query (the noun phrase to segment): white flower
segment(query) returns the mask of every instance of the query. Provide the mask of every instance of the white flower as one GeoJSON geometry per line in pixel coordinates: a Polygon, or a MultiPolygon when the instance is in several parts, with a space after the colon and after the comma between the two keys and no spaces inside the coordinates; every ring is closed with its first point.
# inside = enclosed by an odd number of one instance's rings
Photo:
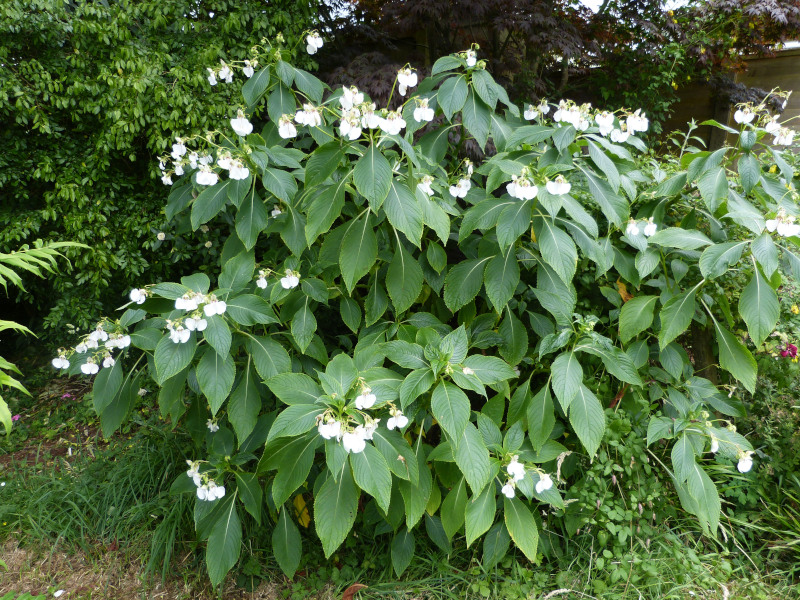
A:
{"type": "Polygon", "coordinates": [[[239,110],[237,114],[237,118],[230,120],[231,127],[237,135],[244,137],[253,132],[253,125],[245,116],[242,110],[239,110]]]}
{"type": "Polygon", "coordinates": [[[465,55],[467,67],[471,68],[475,66],[477,62],[477,55],[475,51],[470,49],[465,52],[465,55]]]}
{"type": "Polygon", "coordinates": [[[378,428],[378,425],[381,419],[375,419],[367,418],[365,423],[363,436],[365,440],[373,440],[373,435],[378,428]]]}
{"type": "Polygon", "coordinates": [[[649,126],[649,122],[644,113],[640,113],[641,109],[638,109],[627,118],[626,122],[629,133],[633,135],[638,131],[645,132],[649,126]]]}
{"type": "Polygon", "coordinates": [[[504,485],[501,489],[501,493],[508,498],[511,499],[515,497],[515,488],[512,482],[510,481],[504,485]]]}
{"type": "Polygon", "coordinates": [[[197,489],[197,497],[202,500],[213,501],[221,498],[225,496],[225,488],[216,484],[213,480],[209,480],[208,483],[203,485],[197,489]]]}
{"type": "Polygon", "coordinates": [[[279,206],[276,205],[270,213],[273,218],[275,218],[279,216],[283,213],[279,206]]]}
{"type": "Polygon", "coordinates": [[[170,175],[169,174],[166,174],[162,175],[161,180],[164,185],[172,185],[172,180],[170,175]]]}
{"type": "Polygon", "coordinates": [[[341,435],[341,422],[334,420],[330,420],[326,422],[320,422],[318,426],[318,433],[325,439],[339,438],[341,435]]]}
{"type": "Polygon", "coordinates": [[[187,317],[184,322],[185,327],[190,331],[196,331],[203,332],[207,327],[208,323],[206,319],[202,318],[187,317]]]}
{"type": "Polygon", "coordinates": [[[101,324],[98,324],[95,330],[89,335],[89,339],[93,341],[107,341],[109,337],[106,331],[103,329],[101,324]]]}
{"type": "Polygon", "coordinates": [[[756,115],[748,105],[742,109],[738,109],[734,114],[734,121],[738,124],[747,124],[751,123],[754,119],[756,115]]]}
{"type": "Polygon", "coordinates": [[[322,120],[319,108],[309,103],[303,104],[303,109],[296,112],[295,117],[295,121],[300,124],[315,127],[321,126],[322,120]]]}
{"type": "Polygon", "coordinates": [[[778,220],[776,219],[771,219],[766,221],[766,229],[770,232],[774,232],[776,229],[778,224],[778,220]]]}
{"type": "Polygon", "coordinates": [[[99,372],[99,366],[95,363],[91,357],[87,362],[81,365],[81,369],[82,373],[89,375],[93,375],[99,372]]]}
{"type": "Polygon", "coordinates": [[[390,135],[398,135],[402,129],[406,127],[406,123],[399,111],[390,111],[385,118],[380,121],[379,126],[382,131],[390,135]]]}
{"type": "Polygon", "coordinates": [[[56,590],[53,594],[54,597],[57,598],[66,593],[66,591],[62,589],[56,590]]]}
{"type": "Polygon", "coordinates": [[[788,146],[792,144],[794,138],[795,132],[790,129],[785,127],[781,127],[775,134],[773,142],[776,145],[781,145],[788,146]]]}
{"type": "Polygon", "coordinates": [[[323,45],[323,40],[317,31],[312,31],[306,38],[306,49],[308,54],[312,55],[316,53],[323,45]]]}
{"type": "Polygon", "coordinates": [[[198,172],[196,176],[196,180],[198,185],[202,185],[206,186],[215,185],[218,181],[218,175],[214,172],[207,166],[203,165],[198,172]]]}
{"type": "Polygon", "coordinates": [[[220,152],[217,159],[217,163],[222,169],[229,170],[231,166],[232,161],[232,157],[230,153],[226,151],[220,152]]]}
{"type": "Polygon", "coordinates": [[[174,171],[176,176],[181,176],[184,174],[184,170],[182,165],[180,164],[176,164],[175,167],[174,171]]]}
{"type": "Polygon", "coordinates": [[[256,282],[257,287],[261,289],[266,289],[268,285],[266,278],[262,276],[257,279],[256,282]]]}
{"type": "Polygon", "coordinates": [[[109,368],[114,366],[115,364],[115,360],[110,356],[106,356],[103,361],[103,368],[109,368]]]}
{"type": "Polygon", "coordinates": [[[582,117],[576,122],[575,126],[578,131],[584,131],[588,130],[591,124],[589,120],[583,117],[582,117]]]}
{"type": "Polygon", "coordinates": [[[283,289],[292,289],[298,286],[300,281],[298,273],[287,269],[285,277],[281,278],[280,282],[283,289]]]}
{"type": "Polygon", "coordinates": [[[418,82],[418,77],[416,72],[410,68],[403,68],[398,71],[397,78],[399,85],[399,92],[401,96],[405,96],[407,88],[411,88],[416,86],[418,82]]]}
{"type": "Polygon", "coordinates": [[[175,309],[180,310],[192,311],[197,309],[203,299],[203,297],[192,292],[188,292],[175,300],[175,309]]]}
{"type": "Polygon", "coordinates": [[[222,66],[218,73],[219,78],[227,83],[231,83],[233,79],[233,72],[230,68],[224,61],[220,60],[222,66]]]}
{"type": "Polygon", "coordinates": [[[469,367],[466,366],[462,368],[462,372],[464,375],[471,376],[475,374],[474,370],[469,367]]]}
{"type": "Polygon", "coordinates": [[[753,465],[752,454],[754,453],[751,451],[740,451],[738,463],[737,468],[741,473],[745,473],[750,471],[753,465]]]}
{"type": "Polygon", "coordinates": [[[534,185],[530,180],[525,177],[512,176],[512,181],[507,186],[507,191],[512,197],[523,200],[532,200],[538,194],[538,187],[534,185]]]}
{"type": "Polygon", "coordinates": [[[510,463],[506,467],[507,472],[515,481],[519,481],[525,478],[526,470],[524,465],[518,461],[518,458],[515,454],[510,463]]]}
{"type": "Polygon", "coordinates": [[[53,366],[58,369],[65,369],[69,368],[70,364],[69,359],[68,361],[64,355],[60,355],[59,357],[53,359],[52,362],[53,366]]]}
{"type": "Polygon", "coordinates": [[[245,65],[242,70],[244,75],[248,78],[252,77],[254,73],[254,66],[251,62],[250,60],[245,60],[245,65]]]}
{"type": "Polygon", "coordinates": [[[611,131],[610,138],[612,142],[617,143],[624,143],[629,137],[631,133],[628,129],[628,126],[624,123],[620,123],[620,129],[616,129],[616,128],[611,131]]]}
{"type": "Polygon", "coordinates": [[[358,90],[356,86],[342,87],[343,93],[339,100],[340,104],[344,110],[349,110],[355,106],[364,102],[364,94],[358,90]]]}
{"type": "Polygon", "coordinates": [[[464,198],[470,190],[471,186],[471,180],[467,178],[461,178],[455,186],[449,186],[449,192],[453,197],[460,198],[464,198]]]}
{"type": "Polygon", "coordinates": [[[204,153],[203,155],[198,158],[198,163],[202,165],[210,165],[213,161],[213,160],[210,154],[204,153]]]}
{"type": "Polygon", "coordinates": [[[371,103],[363,108],[361,119],[362,128],[374,129],[380,127],[381,122],[382,120],[379,114],[375,113],[376,107],[375,103],[371,103]]]}
{"type": "Polygon", "coordinates": [[[524,119],[528,120],[532,120],[536,118],[539,113],[536,108],[532,104],[528,104],[523,114],[524,119]]]}
{"type": "Polygon", "coordinates": [[[211,433],[216,433],[219,429],[220,428],[215,419],[208,419],[207,422],[207,427],[211,433]]]}
{"type": "Polygon", "coordinates": [[[717,439],[716,438],[712,438],[710,446],[710,452],[713,453],[717,453],[719,449],[719,444],[717,439]]]}
{"type": "Polygon", "coordinates": [[[421,99],[417,99],[418,106],[414,110],[413,115],[416,122],[429,122],[433,120],[434,116],[434,110],[428,106],[429,101],[426,97],[421,99]]]}
{"type": "Polygon", "coordinates": [[[196,169],[199,158],[199,156],[197,152],[191,152],[188,157],[189,162],[190,166],[192,169],[196,169]]]}
{"type": "Polygon", "coordinates": [[[173,144],[172,149],[171,155],[174,160],[179,160],[182,156],[186,154],[187,150],[186,147],[179,138],[178,138],[175,144],[173,144]]]}
{"type": "Polygon", "coordinates": [[[363,393],[356,397],[355,402],[356,409],[363,410],[372,408],[375,404],[377,400],[376,395],[371,393],[371,389],[366,388],[363,393]]]}
{"type": "Polygon", "coordinates": [[[234,180],[244,180],[248,178],[250,174],[249,168],[243,165],[243,163],[238,159],[231,161],[231,164],[229,174],[230,178],[234,180]]]}
{"type": "Polygon", "coordinates": [[[542,99],[537,107],[537,111],[541,113],[542,115],[546,115],[550,112],[550,107],[546,99],[542,99]]]}
{"type": "Polygon", "coordinates": [[[626,229],[626,235],[633,236],[638,235],[640,231],[635,220],[631,219],[628,223],[626,229]]]}
{"type": "Polygon", "coordinates": [[[550,475],[546,473],[539,475],[539,481],[535,485],[535,489],[536,493],[540,494],[544,491],[551,489],[553,486],[553,482],[550,475]]]}
{"type": "Polygon", "coordinates": [[[357,109],[350,109],[344,113],[339,126],[340,136],[347,137],[351,142],[359,138],[362,130],[361,126],[360,113],[357,109]]]}
{"type": "Polygon", "coordinates": [[[143,397],[149,393],[149,391],[145,388],[140,388],[137,393],[139,397],[143,397]]]}
{"type": "Polygon", "coordinates": [[[211,86],[215,86],[217,84],[216,73],[213,69],[209,67],[207,69],[209,73],[208,77],[208,81],[211,86]]]}
{"type": "Polygon", "coordinates": [[[145,289],[135,288],[130,291],[129,297],[131,301],[137,304],[143,304],[146,300],[147,296],[147,292],[145,289]]]}
{"type": "Polygon", "coordinates": [[[297,136],[297,130],[292,120],[292,116],[285,114],[280,117],[279,121],[278,132],[281,138],[286,139],[292,138],[297,136]]]}
{"type": "Polygon", "coordinates": [[[176,344],[185,343],[189,340],[191,335],[191,331],[180,325],[176,327],[168,326],[170,332],[169,336],[171,341],[176,344]]]}
{"type": "Polygon", "coordinates": [[[80,354],[87,352],[88,348],[87,344],[83,343],[79,343],[75,348],[75,351],[80,354]]]}
{"type": "Polygon", "coordinates": [[[563,195],[569,193],[571,189],[571,184],[560,174],[556,179],[552,181],[548,181],[546,185],[547,192],[552,195],[563,195]]]}
{"type": "Polygon", "coordinates": [[[606,111],[596,114],[595,117],[595,121],[598,126],[600,134],[605,137],[609,135],[614,128],[614,115],[606,111]]]}
{"type": "Polygon", "coordinates": [[[409,421],[407,417],[399,410],[393,407],[390,411],[391,417],[387,421],[387,428],[390,430],[397,429],[401,429],[407,425],[409,421]]]}
{"type": "Polygon", "coordinates": [[[655,234],[657,230],[657,225],[653,221],[653,217],[650,217],[643,228],[643,232],[646,237],[649,237],[655,234]]]}
{"type": "Polygon", "coordinates": [[[362,426],[358,426],[353,432],[347,432],[342,435],[342,444],[346,452],[356,454],[361,452],[366,448],[365,431],[362,426]]]}
{"type": "Polygon", "coordinates": [[[434,180],[433,177],[429,175],[424,175],[420,181],[417,185],[418,189],[419,189],[429,196],[433,196],[435,191],[431,188],[431,184],[434,180]]]}
{"type": "MultiPolygon", "coordinates": [[[[187,465],[191,468],[186,472],[187,476],[188,476],[197,482],[199,479],[199,461],[192,461],[186,460],[187,465]]],[[[195,484],[199,486],[201,484],[197,483],[195,484]]]]}
{"type": "Polygon", "coordinates": [[[203,308],[204,314],[209,317],[216,315],[220,315],[224,314],[227,308],[226,302],[219,300],[214,299],[213,301],[207,304],[203,308]]]}
{"type": "Polygon", "coordinates": [[[518,366],[514,366],[513,369],[514,372],[516,377],[519,377],[521,374],[521,372],[518,366]]]}
{"type": "Polygon", "coordinates": [[[768,134],[774,134],[781,129],[781,125],[778,122],[778,115],[776,115],[771,118],[765,123],[764,128],[768,134]]]}
{"type": "Polygon", "coordinates": [[[800,225],[795,224],[795,217],[787,214],[783,208],[781,208],[775,218],[766,221],[766,228],[769,232],[773,232],[777,231],[778,235],[785,237],[792,237],[800,234],[800,225]]]}

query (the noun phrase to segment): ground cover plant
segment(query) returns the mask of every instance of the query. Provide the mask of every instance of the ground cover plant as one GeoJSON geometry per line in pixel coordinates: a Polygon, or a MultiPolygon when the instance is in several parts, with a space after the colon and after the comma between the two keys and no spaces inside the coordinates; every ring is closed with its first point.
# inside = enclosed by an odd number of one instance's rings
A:
{"type": "MultiPolygon", "coordinates": [[[[135,282],[122,316],[106,319],[52,362],[69,373],[95,375],[93,401],[105,436],[113,433],[156,386],[160,415],[187,429],[198,446],[186,472],[176,476],[171,492],[193,496],[196,536],[207,543],[206,568],[215,586],[236,563],[249,524],[272,523],[271,550],[283,573],[292,577],[302,560],[304,529],[312,524],[326,558],[337,552],[355,526],[387,541],[396,574],[408,569],[417,548],[430,543],[447,550],[462,531],[468,548],[479,543],[485,569],[502,561],[512,544],[533,563],[597,523],[621,544],[645,543],[636,527],[620,525],[659,511],[660,487],[630,498],[629,515],[612,515],[591,491],[593,480],[662,469],[705,533],[715,537],[720,526],[719,480],[750,472],[759,457],[732,422],[743,414],[742,390],[756,391],[757,366],[753,354],[776,328],[782,263],[798,274],[795,173],[773,144],[789,145],[793,134],[759,106],[741,106],[736,114],[735,145],[711,152],[691,147],[688,135],[675,161],[652,156],[640,136],[649,126],[641,111],[602,112],[568,102],[517,107],[486,70],[477,47],[437,60],[427,80],[406,65],[396,76],[395,91],[405,102],[395,111],[377,107],[353,86],[329,91],[315,76],[290,64],[295,50],[277,38],[258,47],[258,68],[234,62],[226,68],[247,70],[242,102],[215,131],[177,137],[163,161],[163,181],[173,186],[166,213],[194,231],[209,223],[229,229],[216,282],[204,273],[189,274],[177,282],[135,282]],[[684,347],[692,324],[712,330],[711,371],[698,346],[684,347]],[[496,151],[476,165],[461,154],[468,138],[485,149],[490,138],[496,151]]],[[[320,51],[323,39],[314,31],[304,39],[307,53],[320,51]]]]}

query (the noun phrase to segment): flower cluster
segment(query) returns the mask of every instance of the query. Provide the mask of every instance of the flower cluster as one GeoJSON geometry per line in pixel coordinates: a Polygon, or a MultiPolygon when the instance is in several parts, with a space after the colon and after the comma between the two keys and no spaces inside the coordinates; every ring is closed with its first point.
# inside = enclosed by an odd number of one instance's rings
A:
{"type": "Polygon", "coordinates": [[[527,120],[532,120],[536,119],[541,118],[549,113],[550,107],[546,99],[542,99],[537,106],[530,104],[529,103],[523,113],[523,117],[527,120]]]}
{"type": "Polygon", "coordinates": [[[522,200],[531,200],[536,197],[539,188],[528,178],[525,168],[522,176],[512,176],[512,182],[506,185],[507,192],[513,197],[522,200]]]}
{"type": "MultiPolygon", "coordinates": [[[[651,217],[645,221],[642,233],[647,237],[649,237],[655,234],[657,230],[657,224],[654,223],[653,217],[651,217]]],[[[632,236],[637,236],[640,232],[638,221],[630,219],[626,227],[625,235],[632,236]]]]}
{"type": "Polygon", "coordinates": [[[204,475],[199,472],[199,461],[186,461],[190,468],[186,473],[193,481],[197,488],[196,492],[199,500],[212,501],[223,498],[226,492],[224,486],[218,484],[213,480],[204,475]]]}
{"type": "Polygon", "coordinates": [[[418,76],[416,72],[409,67],[404,67],[397,72],[397,81],[399,86],[398,90],[401,96],[405,96],[409,88],[416,87],[418,83],[418,76]]]}
{"type": "Polygon", "coordinates": [[[766,221],[766,229],[770,232],[776,232],[783,237],[792,237],[800,234],[800,224],[795,224],[795,217],[787,214],[783,208],[781,208],[774,219],[770,219],[766,221]]]}
{"type": "MultiPolygon", "coordinates": [[[[506,483],[501,487],[501,493],[508,498],[514,498],[516,494],[516,484],[525,478],[527,471],[525,465],[519,462],[519,455],[513,455],[506,466],[506,471],[509,477],[506,483]]],[[[550,475],[537,470],[539,479],[535,485],[535,490],[538,495],[554,486],[550,475]]]]}
{"type": "MultiPolygon", "coordinates": [[[[734,120],[737,124],[744,125],[752,124],[757,116],[761,115],[762,126],[767,134],[774,135],[773,144],[778,145],[789,146],[794,142],[795,131],[787,127],[782,126],[778,121],[778,115],[774,115],[770,116],[763,103],[755,107],[750,103],[738,105],[733,117],[734,120]]],[[[783,104],[785,108],[788,98],[783,104]]]]}
{"type": "MultiPolygon", "coordinates": [[[[79,354],[85,354],[91,351],[98,350],[90,355],[85,363],[81,365],[81,372],[88,375],[94,375],[99,372],[101,363],[103,368],[109,368],[114,366],[116,362],[112,355],[112,351],[116,349],[121,350],[131,345],[131,339],[129,335],[116,331],[109,333],[102,322],[97,324],[96,329],[86,336],[75,346],[74,351],[79,354]]],[[[71,365],[67,357],[67,350],[59,349],[58,356],[52,360],[52,365],[58,369],[67,369],[71,365]]]]}

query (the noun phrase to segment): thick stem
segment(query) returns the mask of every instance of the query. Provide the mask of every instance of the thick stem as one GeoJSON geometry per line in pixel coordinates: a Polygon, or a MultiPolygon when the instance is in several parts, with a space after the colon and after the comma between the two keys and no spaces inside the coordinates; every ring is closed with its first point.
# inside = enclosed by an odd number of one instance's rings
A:
{"type": "Polygon", "coordinates": [[[694,359],[695,371],[697,375],[706,378],[716,385],[719,383],[719,380],[713,346],[713,327],[710,323],[704,327],[695,321],[693,321],[690,328],[692,350],[694,359]]]}

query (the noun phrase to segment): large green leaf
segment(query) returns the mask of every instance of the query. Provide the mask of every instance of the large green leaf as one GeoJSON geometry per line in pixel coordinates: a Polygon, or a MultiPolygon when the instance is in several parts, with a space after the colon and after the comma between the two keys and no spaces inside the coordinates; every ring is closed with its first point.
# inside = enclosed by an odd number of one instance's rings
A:
{"type": "Polygon", "coordinates": [[[246,250],[250,250],[255,244],[259,235],[268,225],[268,220],[267,209],[263,200],[253,188],[244,198],[236,214],[235,225],[237,235],[244,245],[246,250]]]}
{"type": "Polygon", "coordinates": [[[311,299],[307,295],[303,300],[299,308],[295,313],[292,319],[291,328],[292,335],[301,351],[305,352],[312,340],[317,327],[317,322],[311,309],[311,299]]]}
{"type": "Polygon", "coordinates": [[[450,382],[442,381],[434,390],[431,400],[431,410],[434,416],[441,426],[453,440],[461,440],[468,422],[471,410],[471,406],[468,398],[460,388],[450,382]]]}
{"type": "Polygon", "coordinates": [[[287,372],[271,377],[266,383],[270,390],[283,402],[289,405],[298,404],[313,404],[323,393],[322,389],[310,376],[300,373],[292,373],[287,372]]]}
{"type": "Polygon", "coordinates": [[[540,220],[541,225],[538,231],[537,240],[542,256],[564,282],[569,284],[574,276],[577,268],[577,250],[574,242],[563,230],[555,226],[553,221],[547,217],[540,220]]]}
{"type": "Polygon", "coordinates": [[[240,444],[253,432],[262,405],[260,394],[258,390],[252,367],[248,364],[238,386],[234,389],[228,407],[227,414],[236,434],[240,444]]]}
{"type": "Polygon", "coordinates": [[[754,344],[758,347],[775,329],[780,313],[780,306],[776,292],[768,283],[761,274],[758,268],[755,268],[752,279],[742,292],[739,303],[739,312],[747,325],[750,336],[754,344]]]}
{"type": "Polygon", "coordinates": [[[363,452],[349,455],[356,484],[363,490],[375,498],[380,508],[386,513],[388,512],[392,491],[392,476],[383,455],[371,444],[367,444],[363,452]]]}
{"type": "Polygon", "coordinates": [[[392,179],[384,205],[384,210],[389,221],[396,229],[404,233],[415,246],[420,247],[423,228],[423,211],[415,195],[409,188],[407,184],[396,179],[392,179]]]}
{"type": "Polygon", "coordinates": [[[494,257],[489,263],[484,276],[484,282],[487,294],[496,311],[500,314],[513,295],[520,280],[520,272],[514,248],[508,248],[505,253],[494,257]]]}
{"type": "Polygon", "coordinates": [[[682,293],[672,298],[664,305],[659,314],[661,325],[658,337],[660,350],[664,348],[678,336],[688,329],[695,311],[695,293],[699,285],[694,288],[682,293]]]}
{"type": "Polygon", "coordinates": [[[727,272],[729,268],[737,263],[741,257],[744,249],[750,243],[748,239],[744,241],[730,242],[712,245],[706,248],[703,252],[699,260],[699,268],[704,278],[712,279],[720,276],[727,272]]]}
{"type": "Polygon", "coordinates": [[[468,90],[465,75],[456,75],[445,80],[440,87],[437,96],[437,103],[442,110],[446,118],[451,121],[454,113],[462,108],[467,98],[468,90]]]}
{"type": "Polygon", "coordinates": [[[564,412],[566,413],[572,401],[578,393],[583,381],[583,370],[578,359],[578,355],[574,352],[563,352],[554,360],[550,368],[551,374],[551,384],[554,392],[564,412]]]}
{"type": "Polygon", "coordinates": [[[504,498],[504,520],[508,531],[515,544],[525,555],[531,562],[535,562],[537,557],[538,536],[538,528],[535,519],[529,510],[521,500],[515,497],[513,498],[504,498]]]}
{"type": "Polygon", "coordinates": [[[491,121],[491,109],[478,96],[472,89],[468,94],[462,110],[462,121],[465,127],[474,138],[482,150],[486,145],[488,138],[491,121]]]}
{"type": "Polygon", "coordinates": [[[625,344],[634,337],[649,328],[653,321],[654,315],[654,310],[657,300],[657,296],[638,296],[631,299],[623,305],[620,311],[619,323],[620,340],[625,344]]]}
{"type": "Polygon", "coordinates": [[[548,439],[553,430],[555,423],[555,414],[549,386],[545,385],[530,401],[527,408],[526,415],[528,423],[528,434],[532,445],[535,451],[539,451],[548,439]]]}
{"type": "Polygon", "coordinates": [[[492,477],[492,472],[490,464],[489,452],[478,430],[471,422],[467,422],[460,437],[451,439],[451,443],[455,446],[453,452],[456,463],[466,479],[473,493],[479,493],[490,481],[492,477]]]}
{"type": "Polygon", "coordinates": [[[345,463],[342,472],[338,474],[338,478],[329,476],[316,495],[314,503],[314,519],[315,529],[322,543],[324,553],[327,559],[341,545],[354,524],[358,509],[358,489],[353,479],[348,463],[345,463]]]}
{"type": "Polygon", "coordinates": [[[192,205],[191,214],[191,225],[193,230],[195,230],[218,214],[228,201],[228,187],[233,180],[227,179],[204,189],[195,199],[192,205]]]}
{"type": "Polygon", "coordinates": [[[423,280],[423,272],[419,264],[398,240],[396,252],[388,269],[386,279],[386,288],[398,315],[410,308],[422,290],[423,280]]]}
{"type": "Polygon", "coordinates": [[[230,354],[221,356],[212,347],[207,349],[197,366],[197,380],[201,390],[208,400],[212,415],[216,414],[230,393],[233,385],[236,371],[234,361],[230,354]]]}
{"type": "Polygon", "coordinates": [[[403,527],[400,531],[396,533],[392,541],[391,548],[391,559],[394,570],[397,576],[400,577],[410,564],[414,555],[415,545],[414,535],[407,527],[403,527]]]}
{"type": "Polygon", "coordinates": [[[155,350],[154,356],[157,378],[157,383],[161,384],[181,371],[190,364],[194,356],[197,346],[194,337],[194,333],[186,343],[174,343],[168,336],[164,336],[159,342],[155,350]]]}
{"type": "Polygon", "coordinates": [[[377,211],[383,203],[387,196],[392,182],[392,170],[388,161],[379,150],[376,143],[373,143],[358,161],[353,172],[353,179],[357,189],[369,202],[373,210],[377,211]]]}
{"type": "Polygon", "coordinates": [[[300,563],[302,552],[302,540],[299,531],[297,527],[288,515],[289,510],[284,507],[280,512],[279,518],[272,535],[272,545],[273,553],[282,571],[287,578],[292,579],[300,563]]]}
{"type": "Polygon", "coordinates": [[[728,192],[728,183],[724,167],[717,167],[704,172],[696,182],[697,187],[706,205],[711,212],[715,212],[721,203],[727,198],[728,192]]]}
{"type": "Polygon", "coordinates": [[[474,541],[489,530],[494,521],[496,510],[495,485],[487,485],[480,494],[474,495],[467,504],[465,512],[465,529],[467,546],[469,547],[474,541]]]}
{"type": "Polygon", "coordinates": [[[343,280],[351,293],[355,285],[363,276],[367,274],[377,258],[377,240],[372,225],[371,217],[369,211],[365,211],[357,218],[352,220],[346,228],[339,255],[339,259],[343,280]]]}
{"type": "Polygon", "coordinates": [[[308,246],[312,245],[318,236],[327,232],[339,216],[345,203],[345,189],[350,177],[346,176],[331,185],[320,188],[313,197],[307,213],[307,221],[305,227],[305,235],[308,246]]]}
{"type": "Polygon", "coordinates": [[[440,510],[441,519],[444,530],[448,538],[452,538],[459,529],[464,525],[465,519],[465,513],[467,502],[467,491],[464,478],[461,478],[456,486],[452,488],[444,500],[440,510]]]}
{"type": "Polygon", "coordinates": [[[317,148],[310,156],[306,164],[305,175],[305,184],[307,188],[323,183],[326,180],[332,175],[344,155],[344,152],[338,141],[332,141],[317,148]]]}
{"type": "Polygon", "coordinates": [[[281,373],[285,373],[291,370],[291,360],[287,352],[282,345],[268,337],[264,336],[251,336],[247,338],[246,346],[247,350],[252,357],[256,370],[263,380],[268,380],[281,373]]]}
{"type": "Polygon", "coordinates": [[[656,232],[649,240],[652,243],[667,247],[671,247],[686,250],[695,250],[701,247],[712,244],[712,242],[706,235],[699,231],[680,228],[678,227],[671,227],[656,232]]]}
{"type": "Polygon", "coordinates": [[[240,552],[242,533],[242,529],[236,506],[235,495],[231,495],[224,508],[218,515],[209,535],[206,553],[206,565],[211,583],[215,586],[220,584],[228,572],[237,563],[240,552]]]}
{"type": "Polygon", "coordinates": [[[715,319],[714,324],[719,351],[720,366],[729,372],[744,385],[747,390],[752,394],[755,390],[757,371],[757,363],[748,349],[728,330],[720,326],[715,319]]]}
{"type": "Polygon", "coordinates": [[[593,457],[596,453],[605,431],[605,417],[602,405],[595,395],[585,385],[581,384],[578,391],[569,408],[569,419],[578,437],[589,455],[593,457]]]}
{"type": "Polygon", "coordinates": [[[254,106],[266,91],[270,81],[270,67],[268,66],[257,72],[245,82],[242,88],[242,94],[248,106],[254,106]]]}
{"type": "Polygon", "coordinates": [[[448,308],[454,312],[458,310],[476,297],[483,283],[485,269],[491,257],[463,261],[450,270],[445,280],[444,301],[448,308]]]}

